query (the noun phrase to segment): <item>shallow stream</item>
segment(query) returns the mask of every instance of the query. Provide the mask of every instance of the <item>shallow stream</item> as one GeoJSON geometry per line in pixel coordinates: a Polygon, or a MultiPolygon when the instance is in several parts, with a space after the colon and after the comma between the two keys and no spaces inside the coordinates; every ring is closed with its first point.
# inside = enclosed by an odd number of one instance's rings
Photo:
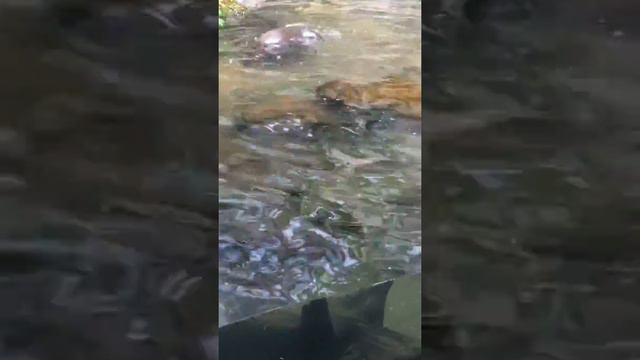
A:
{"type": "Polygon", "coordinates": [[[302,302],[317,297],[347,292],[405,274],[419,272],[421,248],[421,128],[419,122],[383,112],[335,112],[335,122],[327,126],[316,126],[277,119],[246,127],[242,126],[239,108],[269,101],[275,96],[284,95],[315,100],[315,87],[335,79],[364,83],[382,80],[389,76],[401,76],[420,82],[420,2],[409,1],[334,1],[330,2],[276,1],[267,3],[221,31],[219,68],[220,122],[220,320],[222,325],[284,305],[302,302]],[[268,30],[295,23],[305,23],[320,33],[324,40],[314,53],[287,63],[246,66],[255,46],[254,38],[268,30]]]}

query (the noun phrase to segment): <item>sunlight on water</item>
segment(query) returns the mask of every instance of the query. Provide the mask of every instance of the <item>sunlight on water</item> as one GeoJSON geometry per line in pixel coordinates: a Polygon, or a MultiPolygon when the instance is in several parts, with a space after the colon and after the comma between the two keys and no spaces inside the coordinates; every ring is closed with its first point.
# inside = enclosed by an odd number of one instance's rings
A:
{"type": "Polygon", "coordinates": [[[277,1],[253,11],[221,31],[219,69],[220,131],[220,325],[284,305],[303,301],[318,296],[343,292],[407,273],[420,272],[420,253],[421,132],[419,123],[385,112],[357,113],[329,109],[332,125],[320,126],[296,119],[276,119],[242,127],[241,109],[252,104],[266,104],[281,95],[314,101],[316,86],[337,79],[363,83],[379,81],[389,76],[399,76],[420,83],[420,1],[336,1],[331,3],[288,1],[277,1]],[[324,39],[314,50],[295,60],[272,65],[250,62],[256,51],[255,39],[268,30],[302,22],[324,39]]]}

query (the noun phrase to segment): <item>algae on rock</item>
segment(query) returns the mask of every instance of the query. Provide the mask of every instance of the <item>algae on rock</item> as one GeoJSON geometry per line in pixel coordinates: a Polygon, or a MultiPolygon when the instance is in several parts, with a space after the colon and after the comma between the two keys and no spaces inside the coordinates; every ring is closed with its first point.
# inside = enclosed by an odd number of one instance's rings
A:
{"type": "Polygon", "coordinates": [[[246,11],[246,7],[240,4],[239,4],[237,0],[219,0],[218,5],[218,24],[220,28],[224,27],[227,19],[230,17],[240,15],[246,11]]]}

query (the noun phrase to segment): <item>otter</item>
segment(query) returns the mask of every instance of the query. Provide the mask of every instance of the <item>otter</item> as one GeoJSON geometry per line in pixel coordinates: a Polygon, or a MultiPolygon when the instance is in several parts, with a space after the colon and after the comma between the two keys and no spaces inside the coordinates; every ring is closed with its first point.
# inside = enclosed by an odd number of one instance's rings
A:
{"type": "Polygon", "coordinates": [[[316,93],[319,98],[327,101],[338,102],[351,107],[362,109],[385,109],[392,110],[408,118],[417,119],[421,119],[421,84],[397,78],[390,77],[382,81],[374,82],[366,84],[358,84],[340,80],[336,80],[328,82],[320,86],[316,89],[316,93]]]}
{"type": "Polygon", "coordinates": [[[366,110],[372,109],[393,111],[411,120],[421,120],[421,84],[395,77],[390,77],[380,81],[364,84],[358,84],[342,80],[336,80],[325,83],[316,88],[317,99],[301,99],[289,96],[276,96],[263,103],[249,106],[241,111],[241,120],[247,123],[256,124],[280,118],[294,117],[303,123],[312,124],[326,124],[335,122],[336,113],[327,105],[332,104],[366,110]]]}
{"type": "Polygon", "coordinates": [[[296,56],[316,49],[319,44],[323,41],[323,37],[316,31],[304,24],[292,24],[279,28],[273,29],[262,34],[257,40],[258,44],[257,59],[268,60],[279,60],[287,56],[296,56]]]}
{"type": "Polygon", "coordinates": [[[332,118],[327,109],[311,99],[301,99],[289,96],[274,96],[265,102],[253,105],[240,112],[240,116],[243,121],[249,123],[259,123],[289,116],[298,118],[301,122],[313,124],[318,124],[325,123],[332,118]]]}

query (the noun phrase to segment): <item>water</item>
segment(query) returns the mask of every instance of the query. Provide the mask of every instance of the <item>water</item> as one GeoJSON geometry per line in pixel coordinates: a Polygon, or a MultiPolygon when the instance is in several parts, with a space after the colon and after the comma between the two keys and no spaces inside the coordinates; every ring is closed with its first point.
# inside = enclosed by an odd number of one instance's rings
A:
{"type": "Polygon", "coordinates": [[[82,11],[59,13],[45,6],[52,2],[1,2],[0,7],[0,68],[3,74],[0,129],[0,357],[10,359],[133,359],[206,358],[204,349],[213,347],[217,316],[214,304],[217,298],[216,277],[216,153],[211,141],[216,135],[214,74],[210,73],[216,56],[211,39],[216,30],[204,28],[198,20],[214,10],[213,1],[204,8],[182,9],[176,15],[184,31],[175,32],[145,14],[138,4],[115,10],[105,2],[85,2],[96,6],[94,16],[81,17],[82,11]]]}
{"type": "Polygon", "coordinates": [[[431,57],[425,71],[428,79],[425,119],[429,158],[422,161],[426,183],[424,207],[426,226],[423,258],[424,308],[423,340],[425,355],[437,359],[465,358],[482,359],[574,359],[633,358],[638,356],[637,336],[640,332],[638,278],[638,170],[638,107],[633,95],[638,91],[638,26],[632,20],[640,8],[628,2],[538,2],[529,15],[510,11],[508,2],[497,2],[484,23],[474,25],[463,23],[450,33],[452,41],[447,45],[430,41],[431,57]]]}
{"type": "Polygon", "coordinates": [[[270,359],[274,358],[295,359],[389,359],[420,359],[420,342],[415,339],[420,327],[419,305],[420,295],[420,273],[375,285],[358,292],[334,296],[328,299],[315,300],[302,306],[297,305],[289,306],[245,320],[230,324],[220,329],[220,358],[245,359],[270,359]]]}
{"type": "Polygon", "coordinates": [[[405,274],[419,272],[421,247],[421,128],[418,122],[386,113],[358,114],[333,111],[334,125],[320,127],[278,119],[240,129],[241,110],[253,104],[266,104],[281,95],[313,100],[315,87],[335,79],[366,83],[380,80],[388,76],[402,76],[420,83],[420,2],[412,1],[335,1],[331,2],[275,1],[253,11],[221,32],[219,68],[220,130],[220,321],[223,325],[285,305],[303,302],[316,297],[339,294],[405,274]],[[253,39],[267,30],[293,23],[305,23],[318,31],[325,40],[316,53],[278,66],[245,66],[254,46],[253,39]]]}
{"type": "MultiPolygon", "coordinates": [[[[423,256],[425,354],[434,358],[514,359],[551,358],[570,359],[637,358],[640,309],[638,249],[638,78],[638,7],[627,1],[564,1],[537,2],[545,7],[531,19],[505,7],[479,25],[441,21],[453,40],[448,46],[436,41],[425,44],[426,113],[422,126],[388,113],[357,114],[335,111],[339,126],[316,128],[281,123],[237,129],[234,107],[265,101],[278,94],[312,99],[314,86],[334,78],[370,82],[394,73],[417,79],[419,63],[416,2],[269,3],[223,33],[220,81],[220,131],[215,121],[212,35],[200,20],[213,12],[213,2],[174,14],[185,31],[175,33],[134,6],[75,23],[59,24],[39,1],[0,1],[0,68],[3,72],[0,130],[0,356],[10,359],[125,359],[214,358],[217,346],[216,274],[220,261],[225,323],[271,309],[417,271],[423,256]],[[303,21],[318,27],[328,39],[316,54],[280,67],[246,67],[237,62],[246,59],[250,38],[277,25],[303,21]],[[217,217],[215,137],[220,136],[221,214],[217,217]],[[427,232],[421,234],[420,179],[425,181],[423,208],[427,232]],[[420,140],[427,140],[429,157],[420,159],[420,140]],[[217,220],[220,224],[222,250],[216,247],[217,220]],[[426,251],[417,246],[422,234],[426,251]]],[[[395,322],[385,318],[386,325],[411,334],[395,322]]]]}

